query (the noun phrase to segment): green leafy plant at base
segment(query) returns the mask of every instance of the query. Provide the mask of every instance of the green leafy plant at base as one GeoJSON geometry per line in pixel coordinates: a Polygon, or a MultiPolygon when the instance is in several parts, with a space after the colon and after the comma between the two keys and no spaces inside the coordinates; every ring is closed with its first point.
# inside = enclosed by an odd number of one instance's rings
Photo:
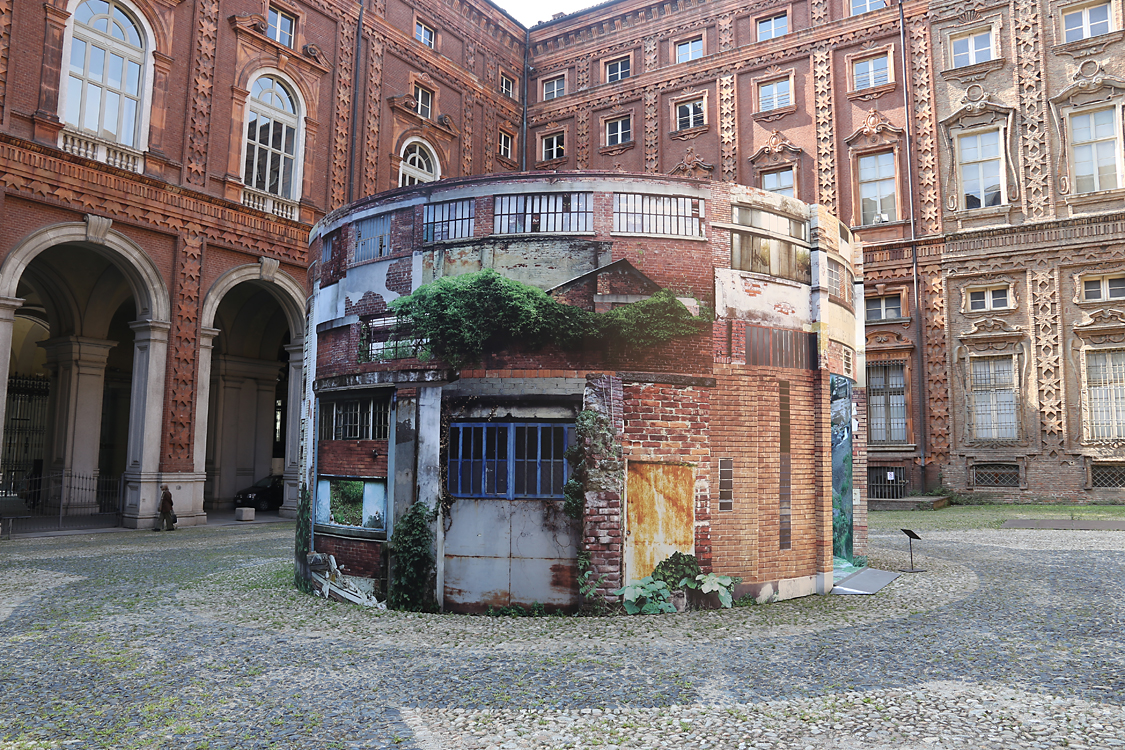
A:
{"type": "Polygon", "coordinates": [[[591,565],[590,553],[586,550],[579,552],[577,559],[579,574],[578,579],[579,591],[584,601],[583,609],[591,610],[598,614],[603,614],[607,609],[605,601],[597,595],[598,590],[604,587],[608,575],[604,573],[594,578],[594,572],[591,565]]]}
{"type": "Polygon", "coordinates": [[[731,591],[734,586],[741,582],[741,579],[716,574],[712,572],[705,574],[700,573],[693,578],[684,578],[678,583],[679,588],[698,590],[703,594],[716,593],[722,608],[731,608],[733,599],[731,591]]]}
{"type": "Polygon", "coordinates": [[[428,342],[431,354],[456,367],[480,361],[485,353],[517,345],[528,350],[537,350],[550,343],[568,350],[596,342],[605,343],[615,350],[637,350],[660,345],[676,337],[699,333],[711,325],[709,320],[695,318],[671,292],[661,291],[646,300],[634,303],[601,314],[558,302],[540,289],[503,276],[489,268],[478,272],[440,278],[390,303],[400,323],[428,342]]]}
{"type": "Polygon", "coordinates": [[[625,610],[629,615],[642,614],[674,613],[676,611],[670,600],[671,590],[667,584],[663,581],[654,580],[652,576],[647,576],[639,580],[632,581],[624,587],[612,593],[622,597],[625,610]]]}
{"type": "Polygon", "coordinates": [[[680,581],[688,577],[693,581],[702,572],[698,562],[694,556],[677,551],[657,565],[650,576],[654,579],[665,582],[672,589],[682,588],[680,581]]]}
{"type": "Polygon", "coordinates": [[[309,574],[307,556],[310,551],[311,527],[311,497],[307,487],[302,484],[299,494],[295,533],[295,551],[294,584],[297,589],[305,593],[312,593],[312,586],[309,574]]]}
{"type": "Polygon", "coordinates": [[[428,611],[434,609],[432,579],[435,563],[433,548],[434,536],[431,526],[436,514],[423,502],[419,501],[414,503],[395,525],[389,545],[389,550],[394,559],[388,606],[394,609],[410,611],[428,611]]]}

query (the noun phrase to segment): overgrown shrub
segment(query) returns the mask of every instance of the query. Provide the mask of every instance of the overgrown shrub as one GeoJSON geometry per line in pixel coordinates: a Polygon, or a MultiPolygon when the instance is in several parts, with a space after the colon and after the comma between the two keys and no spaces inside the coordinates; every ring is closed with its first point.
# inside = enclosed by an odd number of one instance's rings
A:
{"type": "Polygon", "coordinates": [[[431,576],[436,565],[433,550],[434,536],[431,526],[435,513],[423,502],[419,501],[414,503],[395,525],[389,545],[389,549],[394,561],[388,604],[393,609],[412,611],[428,611],[434,609],[434,601],[431,576]]]}
{"type": "Polygon", "coordinates": [[[652,576],[647,576],[642,579],[631,581],[628,585],[612,593],[623,598],[622,604],[629,615],[638,614],[675,613],[675,608],[670,602],[671,590],[664,581],[654,580],[652,576]]]}
{"type": "Polygon", "coordinates": [[[696,577],[701,574],[701,569],[696,558],[692,555],[682,553],[678,551],[659,563],[650,576],[655,580],[663,581],[672,589],[682,588],[680,582],[686,578],[694,581],[696,577]]]}

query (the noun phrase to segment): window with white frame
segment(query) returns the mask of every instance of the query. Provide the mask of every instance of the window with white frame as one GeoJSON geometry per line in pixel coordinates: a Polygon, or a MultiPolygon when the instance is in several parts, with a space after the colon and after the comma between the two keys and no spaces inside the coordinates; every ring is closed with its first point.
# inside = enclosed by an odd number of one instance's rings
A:
{"type": "Polygon", "coordinates": [[[425,205],[423,215],[423,241],[427,243],[472,237],[474,233],[475,217],[475,199],[465,199],[465,200],[449,201],[425,205]]]}
{"type": "Polygon", "coordinates": [[[861,224],[866,225],[897,221],[896,181],[894,155],[892,151],[858,157],[859,172],[858,181],[861,204],[861,224]]]}
{"type": "Polygon", "coordinates": [[[592,193],[585,192],[519,195],[501,195],[494,198],[494,232],[500,234],[542,233],[547,232],[592,232],[593,204],[592,193]]]}
{"type": "Polygon", "coordinates": [[[1115,109],[1111,108],[1097,111],[1071,114],[1069,118],[1071,134],[1073,160],[1074,188],[1077,193],[1084,193],[1115,189],[1119,186],[1118,170],[1119,148],[1119,128],[1116,123],[1117,118],[1115,109]]]}
{"type": "Polygon", "coordinates": [[[873,321],[901,319],[902,315],[902,304],[900,294],[866,298],[866,321],[873,321]]]}
{"type": "Polygon", "coordinates": [[[1113,299],[1125,299],[1125,276],[1121,275],[1109,276],[1085,277],[1082,281],[1083,297],[1084,301],[1099,301],[1113,299]]]}
{"type": "Polygon", "coordinates": [[[958,68],[988,61],[993,59],[992,48],[992,29],[987,29],[951,38],[952,58],[953,67],[958,68]]]}
{"type": "Polygon", "coordinates": [[[1003,194],[1000,176],[1001,172],[1000,130],[994,130],[981,133],[962,135],[958,139],[962,197],[962,208],[971,209],[1001,205],[1003,201],[1003,194]]]}
{"type": "Polygon", "coordinates": [[[868,403],[868,434],[869,442],[875,444],[900,444],[907,442],[907,414],[905,392],[905,366],[903,362],[880,362],[867,365],[868,403]]]}
{"type": "Polygon", "coordinates": [[[325,263],[331,260],[333,253],[333,235],[329,235],[322,237],[322,249],[321,262],[325,263]]]}
{"type": "Polygon", "coordinates": [[[759,84],[758,90],[759,100],[759,111],[763,112],[790,106],[790,79],[785,78],[767,83],[759,84]]]}
{"type": "Polygon", "coordinates": [[[389,416],[390,400],[383,398],[365,398],[339,401],[322,401],[320,412],[320,441],[347,440],[387,440],[389,435],[389,416]]]}
{"type": "Polygon", "coordinates": [[[1106,2],[1088,5],[1073,9],[1069,9],[1063,12],[1064,42],[1071,42],[1105,34],[1112,30],[1110,4],[1106,2]]]}
{"type": "Polygon", "coordinates": [[[98,138],[139,149],[142,114],[141,107],[144,88],[147,84],[143,79],[148,51],[144,29],[126,6],[114,0],[86,0],[74,10],[70,60],[66,80],[65,122],[70,126],[93,134],[98,138]]]}
{"type": "Polygon", "coordinates": [[[433,102],[433,92],[415,83],[414,88],[414,97],[416,104],[415,110],[420,117],[427,119],[431,118],[433,102]]]}
{"type": "Polygon", "coordinates": [[[696,198],[625,193],[614,193],[613,228],[614,233],[634,233],[699,237],[703,235],[705,201],[696,198]]]}
{"type": "Polygon", "coordinates": [[[542,138],[542,160],[547,161],[565,157],[564,140],[565,142],[564,133],[561,132],[547,135],[542,138]]]}
{"type": "Polygon", "coordinates": [[[890,58],[888,53],[879,56],[856,61],[853,64],[853,90],[858,91],[883,85],[890,82],[890,58]]]}
{"type": "Polygon", "coordinates": [[[767,191],[790,197],[795,197],[795,192],[794,169],[791,167],[785,169],[763,172],[761,176],[761,188],[767,191]]]}
{"type": "Polygon", "coordinates": [[[703,40],[701,36],[697,38],[680,42],[676,44],[676,63],[682,63],[701,58],[703,55],[703,40]]]}
{"type": "Polygon", "coordinates": [[[973,434],[976,439],[1013,440],[1018,439],[1017,398],[1018,384],[1012,356],[995,357],[971,357],[970,375],[972,403],[973,434]]]}
{"type": "Polygon", "coordinates": [[[779,15],[757,21],[757,37],[758,41],[763,41],[781,36],[788,33],[788,18],[786,12],[779,15]]]}
{"type": "Polygon", "coordinates": [[[427,146],[417,142],[412,142],[404,149],[400,166],[400,173],[399,186],[408,186],[436,180],[439,174],[436,159],[431,150],[427,146]]]}
{"type": "Polygon", "coordinates": [[[272,6],[268,9],[267,33],[268,37],[287,47],[293,47],[296,17],[272,6]]]}
{"type": "Polygon", "coordinates": [[[705,124],[704,111],[704,100],[701,98],[694,100],[680,103],[676,105],[677,123],[677,129],[682,130],[696,127],[700,127],[705,124]]]}
{"type": "Polygon", "coordinates": [[[497,144],[498,150],[498,154],[503,157],[510,159],[512,155],[512,136],[506,132],[501,130],[498,134],[498,140],[497,144]]]}
{"type": "Polygon", "coordinates": [[[559,76],[547,80],[543,82],[543,100],[545,101],[560,97],[565,93],[565,76],[559,76]]]}
{"type": "Polygon", "coordinates": [[[262,75],[254,82],[248,99],[244,171],[244,183],[251,188],[283,198],[293,200],[297,198],[298,130],[300,120],[296,98],[284,81],[274,75],[262,75]]]}
{"type": "Polygon", "coordinates": [[[857,15],[886,7],[888,4],[887,0],[851,0],[851,15],[857,15]]]}
{"type": "Polygon", "coordinates": [[[1010,303],[1007,285],[967,289],[968,303],[969,312],[976,312],[994,310],[1009,309],[1010,303]]]}
{"type": "Polygon", "coordinates": [[[500,86],[499,84],[500,91],[503,95],[511,98],[514,97],[515,85],[514,79],[505,74],[501,73],[499,78],[500,80],[500,86]]]}
{"type": "Polygon", "coordinates": [[[629,57],[623,57],[606,62],[606,82],[614,82],[631,77],[631,62],[629,57]]]}
{"type": "Polygon", "coordinates": [[[844,264],[829,257],[827,266],[828,274],[828,287],[830,296],[851,305],[853,301],[854,276],[848,267],[844,264]]]}
{"type": "Polygon", "coordinates": [[[1086,358],[1086,376],[1088,436],[1093,440],[1125,439],[1125,349],[1088,351],[1086,358]]]}
{"type": "Polygon", "coordinates": [[[354,262],[358,263],[384,257],[391,253],[391,214],[383,214],[378,216],[366,218],[355,223],[356,243],[354,262]]]}
{"type": "Polygon", "coordinates": [[[436,34],[435,30],[426,24],[420,21],[416,21],[415,28],[415,39],[433,49],[435,45],[436,34]]]}
{"type": "Polygon", "coordinates": [[[627,116],[606,121],[606,146],[612,146],[630,142],[632,140],[631,123],[631,117],[627,116]]]}

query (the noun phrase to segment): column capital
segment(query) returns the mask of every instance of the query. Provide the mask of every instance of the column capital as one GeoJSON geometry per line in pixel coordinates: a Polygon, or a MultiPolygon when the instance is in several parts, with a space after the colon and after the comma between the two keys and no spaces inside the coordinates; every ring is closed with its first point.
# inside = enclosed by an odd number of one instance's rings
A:
{"type": "Polygon", "coordinates": [[[134,331],[135,342],[150,341],[168,341],[171,325],[168,321],[150,320],[137,320],[129,323],[129,327],[134,331]]]}
{"type": "Polygon", "coordinates": [[[20,298],[0,296],[0,320],[12,320],[16,311],[24,304],[25,300],[20,298]]]}
{"type": "Polygon", "coordinates": [[[110,350],[119,344],[114,341],[75,336],[65,336],[45,340],[37,344],[46,351],[47,364],[75,363],[79,365],[100,367],[104,368],[110,350]]]}

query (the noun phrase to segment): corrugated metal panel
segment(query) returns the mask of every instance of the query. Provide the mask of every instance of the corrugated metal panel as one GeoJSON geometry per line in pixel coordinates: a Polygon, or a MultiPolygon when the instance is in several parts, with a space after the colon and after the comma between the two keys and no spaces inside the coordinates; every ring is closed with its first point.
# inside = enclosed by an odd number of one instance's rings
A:
{"type": "Polygon", "coordinates": [[[747,363],[753,366],[774,367],[792,369],[817,369],[818,365],[817,356],[816,335],[788,329],[777,329],[758,326],[746,326],[746,341],[747,363]]]}
{"type": "Polygon", "coordinates": [[[677,551],[694,555],[694,470],[692,466],[681,464],[628,462],[626,494],[625,578],[633,581],[650,574],[658,563],[677,551]]]}

